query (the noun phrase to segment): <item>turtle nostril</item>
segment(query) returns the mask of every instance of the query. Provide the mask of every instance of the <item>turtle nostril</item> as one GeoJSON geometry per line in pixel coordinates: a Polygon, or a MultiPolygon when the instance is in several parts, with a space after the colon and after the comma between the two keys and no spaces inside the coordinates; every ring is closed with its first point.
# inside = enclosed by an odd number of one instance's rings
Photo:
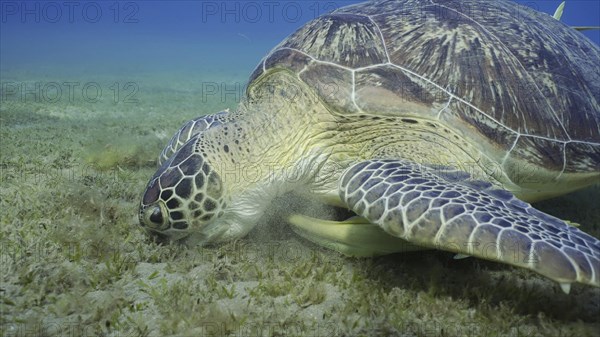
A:
{"type": "Polygon", "coordinates": [[[164,220],[162,212],[159,206],[154,206],[150,215],[149,220],[155,224],[159,225],[159,226],[163,224],[163,220],[164,220]]]}

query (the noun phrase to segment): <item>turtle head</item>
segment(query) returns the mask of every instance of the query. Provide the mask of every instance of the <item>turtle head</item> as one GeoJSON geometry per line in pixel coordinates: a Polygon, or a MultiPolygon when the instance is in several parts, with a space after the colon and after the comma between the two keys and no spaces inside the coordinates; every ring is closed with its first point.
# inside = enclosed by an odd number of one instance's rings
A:
{"type": "Polygon", "coordinates": [[[227,206],[227,197],[222,179],[214,168],[202,154],[197,145],[200,137],[193,137],[165,162],[161,166],[149,182],[142,198],[139,214],[139,222],[149,233],[154,234],[162,241],[176,241],[184,238],[191,237],[203,244],[228,240],[241,236],[246,232],[228,215],[227,206]]]}

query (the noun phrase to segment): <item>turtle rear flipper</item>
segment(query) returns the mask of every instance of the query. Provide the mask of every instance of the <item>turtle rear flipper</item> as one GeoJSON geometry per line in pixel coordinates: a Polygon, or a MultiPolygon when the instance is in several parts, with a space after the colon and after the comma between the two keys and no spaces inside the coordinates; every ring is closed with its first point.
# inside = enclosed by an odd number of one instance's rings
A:
{"type": "Polygon", "coordinates": [[[444,250],[505,263],[530,269],[560,283],[564,291],[568,292],[571,283],[576,282],[600,286],[600,241],[556,218],[537,210],[530,205],[514,197],[510,192],[496,188],[490,183],[472,179],[467,173],[444,167],[428,167],[401,160],[368,160],[354,165],[345,171],[340,182],[340,198],[357,214],[380,226],[387,232],[416,245],[444,250]]]}

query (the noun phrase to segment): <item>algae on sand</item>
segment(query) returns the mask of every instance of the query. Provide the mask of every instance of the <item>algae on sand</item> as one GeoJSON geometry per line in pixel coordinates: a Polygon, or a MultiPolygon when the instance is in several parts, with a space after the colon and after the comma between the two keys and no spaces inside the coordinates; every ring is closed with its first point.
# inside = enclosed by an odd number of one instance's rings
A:
{"type": "MultiPolygon", "coordinates": [[[[102,335],[110,336],[221,335],[310,335],[326,336],[395,335],[415,336],[436,335],[476,335],[503,336],[532,335],[591,336],[600,329],[600,289],[576,285],[568,297],[555,284],[531,272],[474,259],[454,260],[451,253],[421,252],[368,259],[349,259],[315,246],[290,233],[282,220],[274,220],[237,242],[209,248],[193,248],[152,243],[136,224],[138,199],[155,168],[154,161],[169,136],[187,119],[228,108],[217,101],[202,102],[191,92],[174,93],[169,83],[159,82],[147,84],[153,91],[136,105],[106,103],[90,106],[81,101],[49,106],[38,102],[4,101],[1,107],[0,245],[1,249],[0,322],[3,336],[79,336],[102,335]],[[180,99],[168,100],[171,95],[181,95],[180,99]]],[[[593,235],[600,236],[600,213],[593,201],[600,199],[600,189],[596,187],[538,205],[548,212],[576,222],[593,235]]],[[[283,212],[275,207],[271,213],[283,212]]]]}
{"type": "Polygon", "coordinates": [[[146,166],[151,167],[156,167],[156,149],[160,150],[160,146],[164,141],[155,136],[137,136],[139,137],[121,135],[117,138],[113,137],[103,139],[99,137],[94,140],[95,144],[89,147],[86,162],[101,171],[112,170],[122,168],[135,169],[146,166]]]}

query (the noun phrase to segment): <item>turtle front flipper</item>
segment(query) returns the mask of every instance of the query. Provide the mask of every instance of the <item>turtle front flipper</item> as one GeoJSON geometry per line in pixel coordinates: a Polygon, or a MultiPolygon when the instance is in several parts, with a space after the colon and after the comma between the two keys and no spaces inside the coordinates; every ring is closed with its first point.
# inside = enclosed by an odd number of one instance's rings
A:
{"type": "Polygon", "coordinates": [[[416,251],[426,249],[422,247],[414,245],[402,239],[387,233],[379,226],[371,223],[367,220],[361,217],[356,216],[344,221],[336,221],[319,219],[299,214],[293,214],[287,219],[293,226],[295,232],[306,239],[324,247],[334,250],[346,255],[356,257],[368,257],[384,255],[400,252],[416,251]]]}
{"type": "Polygon", "coordinates": [[[501,262],[530,269],[560,283],[563,290],[568,293],[571,283],[576,282],[600,286],[600,241],[556,218],[535,209],[530,205],[518,199],[505,190],[494,188],[490,183],[472,179],[467,173],[449,168],[424,166],[401,160],[368,160],[353,165],[343,173],[339,188],[340,198],[357,214],[380,226],[387,232],[413,244],[501,262]]]}

